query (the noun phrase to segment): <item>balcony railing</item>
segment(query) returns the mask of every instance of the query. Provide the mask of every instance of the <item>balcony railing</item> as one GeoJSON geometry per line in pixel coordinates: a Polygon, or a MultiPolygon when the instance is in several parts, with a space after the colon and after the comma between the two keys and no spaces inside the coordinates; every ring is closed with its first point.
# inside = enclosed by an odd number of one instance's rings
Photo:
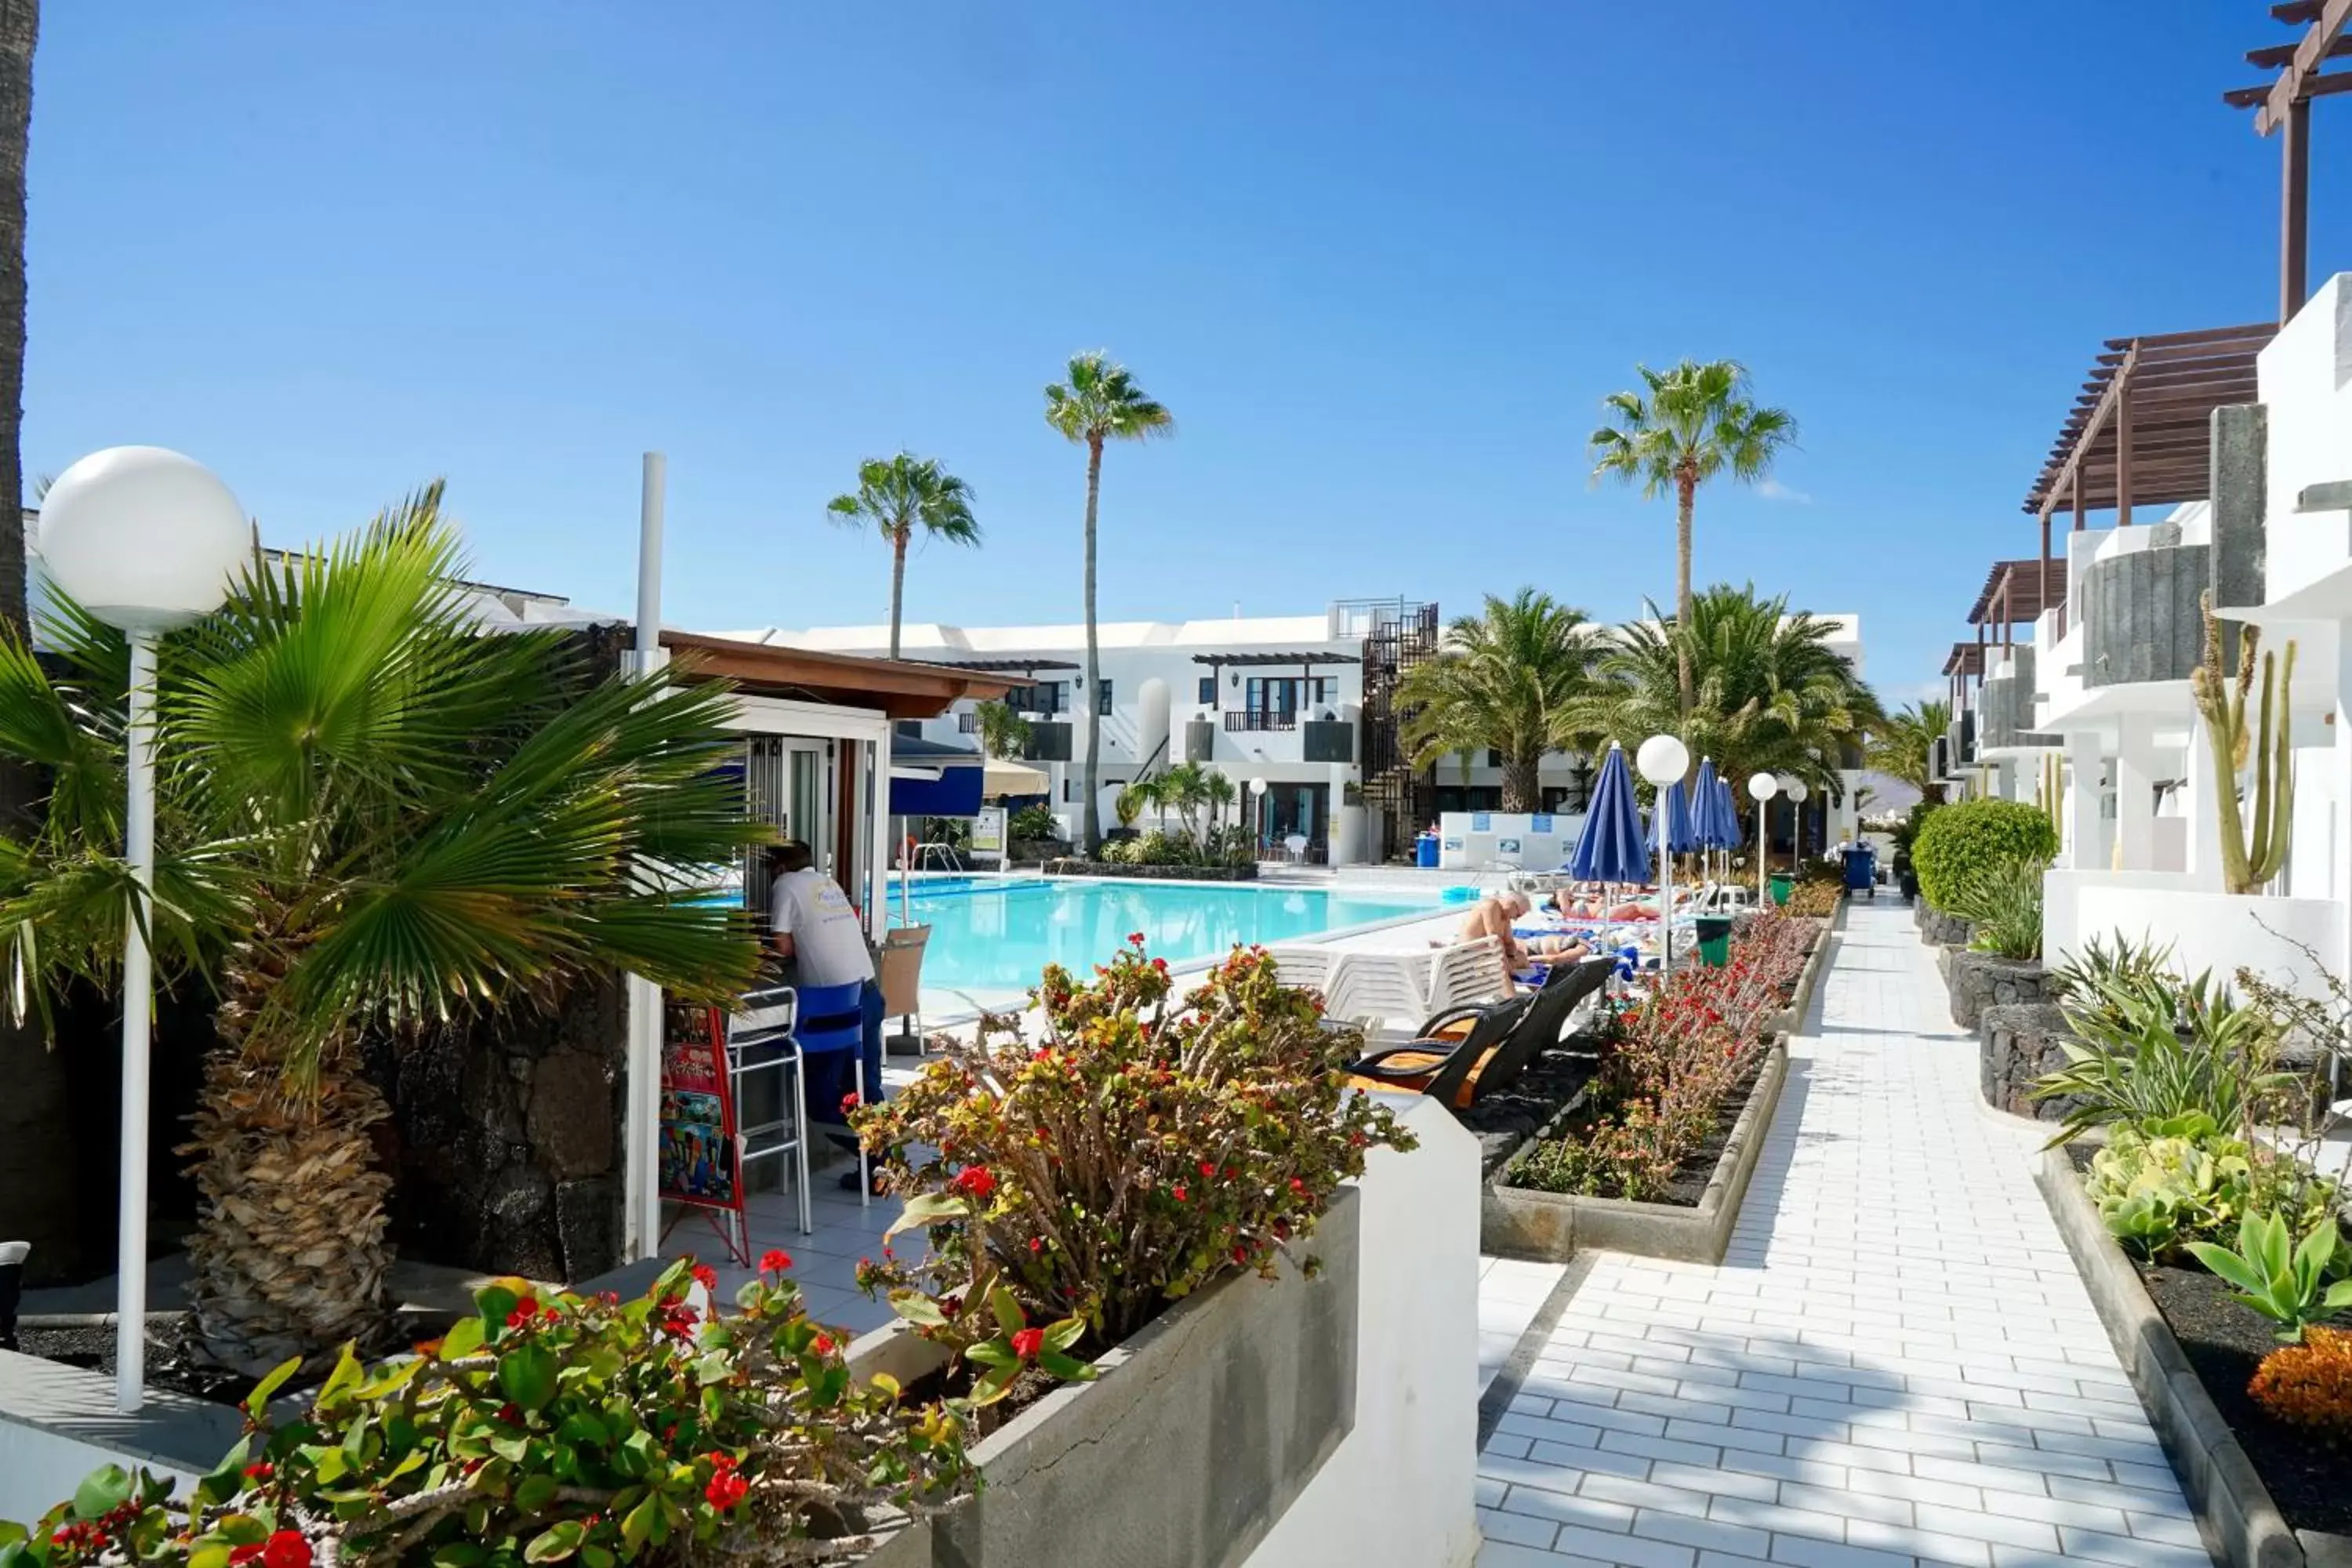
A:
{"type": "Polygon", "coordinates": [[[1271,731],[1287,731],[1297,729],[1299,715],[1296,710],[1230,710],[1223,712],[1223,729],[1228,732],[1271,731]]]}

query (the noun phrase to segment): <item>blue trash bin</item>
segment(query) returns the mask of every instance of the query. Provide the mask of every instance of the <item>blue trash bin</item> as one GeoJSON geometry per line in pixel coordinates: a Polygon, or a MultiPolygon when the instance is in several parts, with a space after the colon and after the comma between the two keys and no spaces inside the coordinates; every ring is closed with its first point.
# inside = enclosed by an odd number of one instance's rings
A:
{"type": "Polygon", "coordinates": [[[1437,868],[1440,863],[1440,839],[1436,834],[1423,833],[1417,837],[1415,849],[1415,865],[1422,868],[1437,868]]]}

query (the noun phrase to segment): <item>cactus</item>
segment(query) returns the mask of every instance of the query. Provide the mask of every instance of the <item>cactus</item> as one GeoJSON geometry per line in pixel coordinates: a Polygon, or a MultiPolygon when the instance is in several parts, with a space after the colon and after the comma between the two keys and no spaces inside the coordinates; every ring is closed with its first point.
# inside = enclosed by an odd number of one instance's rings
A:
{"type": "Polygon", "coordinates": [[[2296,644],[2287,640],[2284,658],[2274,668],[2274,654],[2260,653],[2261,691],[2256,731],[2249,734],[2245,710],[2254,676],[2259,628],[2250,624],[2241,628],[2235,677],[2225,670],[2221,633],[2208,590],[2201,601],[2205,637],[2201,663],[2190,675],[2191,692],[2209,735],[2213,759],[2214,808],[2217,816],[2224,887],[2231,894],[2252,894],[2276,877],[2284,865],[2292,829],[2294,794],[2290,695],[2296,644]],[[2249,769],[2253,808],[2250,837],[2242,809],[2238,774],[2249,769]]]}

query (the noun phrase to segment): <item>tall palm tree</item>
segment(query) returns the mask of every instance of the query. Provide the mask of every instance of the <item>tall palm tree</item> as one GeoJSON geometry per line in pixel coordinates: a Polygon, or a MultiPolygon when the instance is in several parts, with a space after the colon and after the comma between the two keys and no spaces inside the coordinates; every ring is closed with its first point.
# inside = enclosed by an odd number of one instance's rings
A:
{"type": "MultiPolygon", "coordinates": [[[[0,1235],[33,1244],[30,1269],[39,1277],[58,1277],[78,1271],[85,1242],[65,1059],[39,1034],[0,1015],[0,1078],[10,1089],[0,1100],[0,1235]]],[[[24,490],[20,442],[26,317],[25,245],[32,71],[40,19],[37,0],[0,0],[0,494],[8,503],[0,523],[0,636],[22,636],[27,617],[26,543],[19,520],[24,490]]],[[[0,756],[0,825],[19,824],[32,803],[35,783],[30,772],[0,756]]]]}
{"type": "Polygon", "coordinates": [[[1401,734],[1419,767],[1427,767],[1447,752],[1494,749],[1503,757],[1502,810],[1533,812],[1540,803],[1538,773],[1542,755],[1570,744],[1570,719],[1589,694],[1593,668],[1603,647],[1583,612],[1557,603],[1548,594],[1525,586],[1511,600],[1487,595],[1483,614],[1453,621],[1440,657],[1413,666],[1399,687],[1396,702],[1405,716],[1401,734]]]}
{"type": "MultiPolygon", "coordinates": [[[[369,1135],[387,1108],[361,1069],[361,1041],[503,1004],[551,1000],[575,977],[625,967],[689,999],[723,999],[755,973],[758,946],[740,914],[691,903],[687,880],[698,868],[730,864],[765,832],[746,821],[739,787],[717,765],[740,753],[723,687],[592,676],[583,642],[560,630],[484,636],[467,613],[454,531],[441,521],[436,485],[320,555],[254,561],[220,611],[163,643],[156,682],[159,767],[153,942],[168,974],[214,992],[217,1034],[188,1144],[202,1200],[192,1288],[198,1339],[215,1360],[248,1371],[378,1329],[385,1318],[387,1177],[377,1169],[369,1135]]],[[[38,766],[51,784],[39,823],[0,833],[0,955],[21,994],[43,1000],[66,981],[112,979],[123,936],[127,874],[121,846],[127,650],[120,635],[65,604],[47,630],[58,657],[54,678],[17,637],[0,638],[0,752],[38,766]]]]}
{"type": "Polygon", "coordinates": [[[1787,607],[1785,598],[1760,599],[1752,588],[1717,584],[1695,595],[1690,616],[1677,620],[1657,616],[1618,628],[1594,689],[1571,712],[1569,728],[1580,748],[1596,751],[1614,738],[1631,749],[1650,733],[1675,732],[1684,740],[1694,758],[1712,757],[1722,775],[1738,781],[1756,772],[1798,776],[1832,801],[1840,797],[1843,758],[1882,718],[1875,697],[1831,643],[1836,624],[1787,607]],[[1694,700],[1685,708],[1680,685],[1686,668],[1694,678],[1694,700]]]}
{"type": "Polygon", "coordinates": [[[834,521],[854,527],[874,526],[893,552],[888,650],[893,660],[899,656],[904,579],[908,546],[919,530],[927,537],[971,547],[981,543],[981,531],[971,512],[972,493],[965,481],[947,472],[936,458],[919,458],[903,450],[890,458],[866,458],[859,466],[857,490],[835,497],[825,510],[834,521]]]}
{"type": "Polygon", "coordinates": [[[1086,752],[1083,767],[1082,847],[1091,856],[1100,843],[1099,806],[1100,686],[1097,612],[1097,518],[1100,472],[1105,444],[1111,440],[1139,440],[1174,435],[1174,422],[1170,410],[1145,394],[1126,368],[1111,361],[1103,351],[1075,354],[1066,364],[1066,381],[1049,384],[1045,391],[1046,422],[1067,439],[1087,448],[1087,489],[1084,531],[1083,611],[1086,632],[1086,680],[1089,702],[1097,704],[1087,715],[1086,752]]]}
{"type": "Polygon", "coordinates": [[[1931,776],[1929,753],[1932,742],[1946,733],[1951,721],[1950,704],[1937,699],[1907,705],[1900,711],[1887,715],[1872,730],[1867,753],[1872,767],[1919,790],[1923,799],[1939,803],[1943,798],[1943,782],[1931,776]]]}
{"type": "MultiPolygon", "coordinates": [[[[1588,437],[1595,480],[1611,477],[1638,484],[1648,500],[1672,489],[1677,501],[1675,616],[1687,620],[1692,613],[1692,576],[1695,499],[1699,486],[1727,470],[1740,483],[1765,479],[1778,453],[1796,439],[1797,422],[1786,410],[1755,404],[1747,370],[1737,361],[1721,360],[1701,363],[1687,359],[1663,373],[1637,364],[1643,389],[1613,393],[1603,399],[1605,422],[1588,437]]],[[[1685,660],[1678,671],[1682,708],[1687,712],[1695,698],[1692,671],[1685,660]]]]}

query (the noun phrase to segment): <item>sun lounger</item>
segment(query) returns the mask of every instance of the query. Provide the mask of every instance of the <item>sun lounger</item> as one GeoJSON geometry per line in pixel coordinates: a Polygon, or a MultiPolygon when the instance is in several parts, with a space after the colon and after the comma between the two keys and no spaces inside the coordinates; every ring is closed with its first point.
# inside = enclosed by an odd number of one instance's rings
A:
{"type": "Polygon", "coordinates": [[[1508,1087],[1542,1051],[1556,1047],[1565,1036],[1579,1004],[1601,991],[1615,962],[1598,955],[1555,971],[1541,991],[1486,1007],[1459,1009],[1430,1017],[1417,1040],[1370,1052],[1351,1067],[1352,1082],[1372,1089],[1419,1089],[1457,1110],[1467,1110],[1481,1098],[1508,1087]],[[1467,1024],[1460,1038],[1446,1038],[1446,1031],[1467,1024]]]}

